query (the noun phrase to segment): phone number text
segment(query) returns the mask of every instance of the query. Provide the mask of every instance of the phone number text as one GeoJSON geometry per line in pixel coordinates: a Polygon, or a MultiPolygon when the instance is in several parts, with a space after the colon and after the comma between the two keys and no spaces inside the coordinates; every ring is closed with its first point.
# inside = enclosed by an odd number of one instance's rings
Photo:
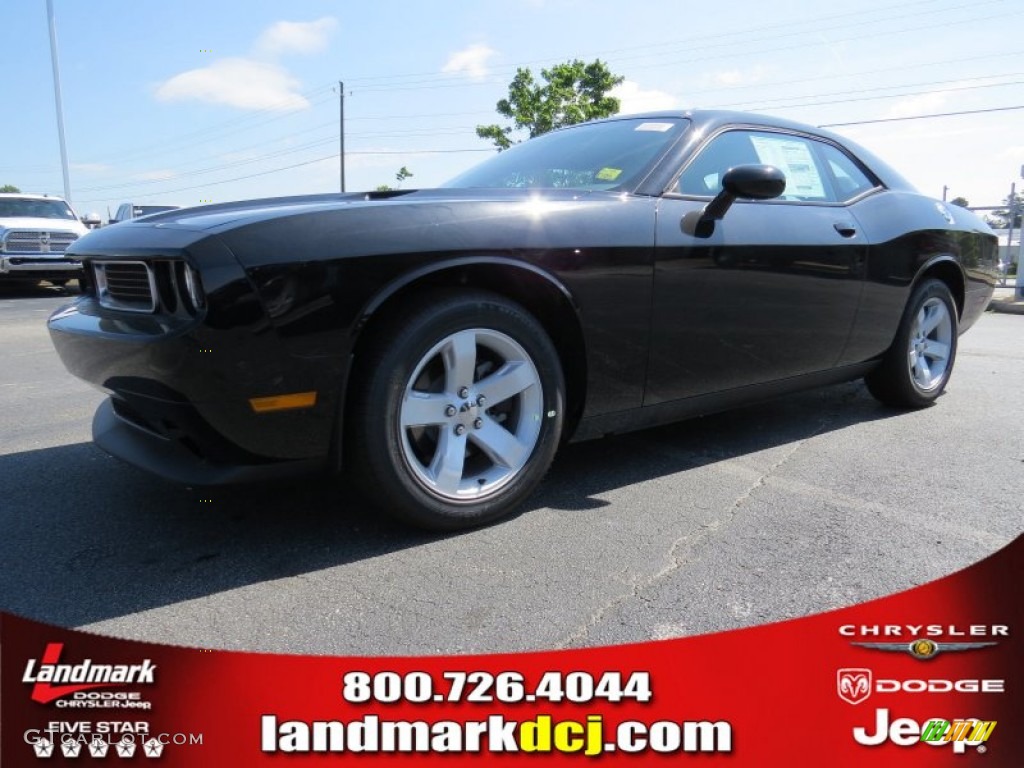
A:
{"type": "Polygon", "coordinates": [[[387,671],[374,672],[350,671],[342,676],[342,697],[349,704],[384,703],[489,703],[558,702],[585,703],[597,700],[612,702],[624,701],[649,702],[652,697],[649,673],[641,671],[626,673],[611,670],[597,675],[580,671],[551,671],[543,673],[535,684],[530,684],[522,673],[509,671],[495,673],[484,671],[450,671],[441,673],[438,680],[430,673],[418,671],[402,673],[387,671]]]}

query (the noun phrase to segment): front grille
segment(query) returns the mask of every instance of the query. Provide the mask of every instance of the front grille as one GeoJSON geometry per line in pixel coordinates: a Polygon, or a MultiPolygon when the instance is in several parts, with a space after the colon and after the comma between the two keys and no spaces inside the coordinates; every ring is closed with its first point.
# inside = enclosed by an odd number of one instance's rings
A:
{"type": "Polygon", "coordinates": [[[88,260],[82,292],[94,295],[103,307],[125,311],[195,317],[205,308],[205,294],[198,272],[182,259],[158,258],[149,261],[122,261],[88,260]]]}
{"type": "Polygon", "coordinates": [[[93,269],[98,297],[101,305],[113,309],[140,312],[153,312],[156,308],[156,293],[152,271],[145,262],[118,261],[116,262],[92,262],[93,269]]]}
{"type": "Polygon", "coordinates": [[[71,243],[78,239],[78,235],[70,232],[52,232],[33,230],[12,230],[7,233],[4,239],[4,251],[8,253],[29,254],[52,253],[63,253],[71,243]]]}

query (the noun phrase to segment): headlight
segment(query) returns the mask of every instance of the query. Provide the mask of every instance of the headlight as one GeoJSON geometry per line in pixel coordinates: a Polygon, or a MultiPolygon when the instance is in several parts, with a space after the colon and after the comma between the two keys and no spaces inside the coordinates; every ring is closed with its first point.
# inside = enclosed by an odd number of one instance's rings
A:
{"type": "Polygon", "coordinates": [[[205,295],[198,272],[189,265],[181,261],[177,261],[174,268],[178,291],[189,312],[194,313],[205,306],[205,295]]]}
{"type": "Polygon", "coordinates": [[[199,275],[191,266],[185,265],[185,283],[189,301],[195,309],[201,309],[205,303],[205,299],[199,275]]]}

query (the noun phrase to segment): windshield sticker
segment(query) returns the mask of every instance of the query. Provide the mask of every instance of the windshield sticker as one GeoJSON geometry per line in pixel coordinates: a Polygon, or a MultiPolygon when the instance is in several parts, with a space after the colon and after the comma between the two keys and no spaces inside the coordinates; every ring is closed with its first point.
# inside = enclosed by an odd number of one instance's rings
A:
{"type": "Polygon", "coordinates": [[[646,122],[638,125],[634,130],[639,131],[667,132],[674,127],[674,123],[658,122],[646,122]]]}
{"type": "Polygon", "coordinates": [[[809,198],[825,198],[825,193],[823,183],[811,154],[810,147],[803,141],[776,137],[758,136],[751,136],[751,141],[761,163],[772,165],[780,169],[786,175],[786,194],[809,198]]]}
{"type": "Polygon", "coordinates": [[[595,179],[607,181],[612,181],[616,179],[621,175],[622,171],[621,169],[606,167],[598,171],[595,179]]]}

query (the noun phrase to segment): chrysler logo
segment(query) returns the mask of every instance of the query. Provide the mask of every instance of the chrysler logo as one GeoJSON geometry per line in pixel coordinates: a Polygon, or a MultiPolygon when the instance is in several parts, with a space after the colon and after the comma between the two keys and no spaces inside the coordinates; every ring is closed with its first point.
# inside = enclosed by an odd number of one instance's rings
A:
{"type": "Polygon", "coordinates": [[[928,660],[933,658],[941,651],[965,651],[994,646],[996,642],[937,642],[927,638],[919,638],[909,643],[905,642],[890,643],[880,642],[851,642],[851,645],[875,650],[901,652],[906,652],[915,658],[921,660],[928,660]]]}
{"type": "Polygon", "coordinates": [[[837,671],[837,692],[840,698],[851,704],[859,704],[870,696],[872,689],[872,670],[865,668],[842,668],[837,671]]]}

